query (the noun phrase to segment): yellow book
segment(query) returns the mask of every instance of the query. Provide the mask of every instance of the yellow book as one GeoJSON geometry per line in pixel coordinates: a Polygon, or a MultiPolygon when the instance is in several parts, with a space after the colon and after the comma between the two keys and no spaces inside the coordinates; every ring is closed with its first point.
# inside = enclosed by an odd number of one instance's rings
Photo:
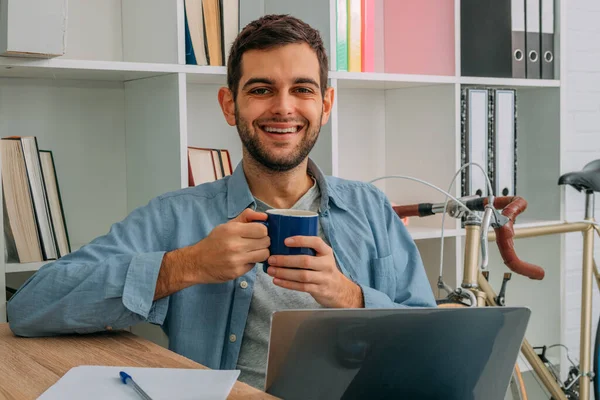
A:
{"type": "Polygon", "coordinates": [[[348,22],[347,28],[348,30],[348,38],[347,42],[348,48],[348,71],[353,72],[362,72],[361,55],[361,51],[362,47],[361,40],[362,33],[361,28],[362,23],[361,16],[361,0],[347,0],[348,22]]]}

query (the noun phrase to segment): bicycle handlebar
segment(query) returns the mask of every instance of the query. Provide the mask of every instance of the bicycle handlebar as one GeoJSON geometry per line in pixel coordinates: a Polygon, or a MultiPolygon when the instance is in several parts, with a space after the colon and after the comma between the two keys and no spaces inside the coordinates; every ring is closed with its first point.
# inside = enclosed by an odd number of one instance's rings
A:
{"type": "MultiPolygon", "coordinates": [[[[517,216],[523,212],[527,206],[526,200],[521,197],[515,196],[494,197],[493,207],[497,209],[502,209],[502,215],[508,218],[508,222],[501,226],[494,228],[496,235],[496,242],[505,265],[514,272],[532,279],[540,280],[544,278],[545,272],[540,266],[520,260],[515,251],[513,238],[514,234],[513,225],[517,216]]],[[[417,216],[422,217],[435,214],[435,210],[440,208],[430,203],[417,204],[400,206],[393,206],[394,210],[399,217],[404,217],[417,216]]],[[[484,211],[490,200],[486,197],[482,197],[472,200],[465,201],[465,205],[472,211],[484,211]]]]}

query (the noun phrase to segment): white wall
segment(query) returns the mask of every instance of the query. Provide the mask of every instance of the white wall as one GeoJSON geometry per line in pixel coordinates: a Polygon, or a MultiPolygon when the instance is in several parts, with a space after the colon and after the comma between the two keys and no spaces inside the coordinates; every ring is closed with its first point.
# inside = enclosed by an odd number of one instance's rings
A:
{"type": "MultiPolygon", "coordinates": [[[[600,158],[600,0],[569,0],[567,8],[567,22],[568,30],[566,34],[567,47],[566,76],[566,100],[567,110],[566,131],[563,137],[564,160],[561,167],[561,173],[580,169],[588,162],[600,158]]],[[[564,277],[566,296],[563,310],[567,315],[563,322],[564,344],[569,347],[571,355],[575,360],[579,359],[579,339],[582,247],[581,234],[576,233],[565,236],[565,255],[566,265],[564,277]]],[[[567,220],[582,219],[584,214],[584,195],[569,187],[565,192],[566,198],[565,207],[567,220]]],[[[600,296],[594,283],[594,309],[593,336],[600,312],[600,296]]],[[[595,257],[600,261],[600,246],[596,238],[595,257]]],[[[597,196],[596,209],[596,216],[600,218],[600,196],[597,196]]]]}

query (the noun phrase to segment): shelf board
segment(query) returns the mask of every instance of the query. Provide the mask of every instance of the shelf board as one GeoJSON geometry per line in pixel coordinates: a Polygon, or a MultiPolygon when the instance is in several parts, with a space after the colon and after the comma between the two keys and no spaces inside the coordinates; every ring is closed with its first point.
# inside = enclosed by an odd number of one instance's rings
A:
{"type": "MultiPolygon", "coordinates": [[[[186,73],[188,83],[211,84],[226,84],[226,67],[201,66],[160,63],[148,63],[113,61],[78,60],[60,58],[41,59],[37,58],[10,57],[0,57],[0,77],[37,78],[112,81],[122,82],[161,75],[177,73],[186,73]]],[[[391,89],[435,85],[455,84],[515,87],[560,87],[560,80],[554,80],[497,78],[466,77],[402,74],[351,72],[340,71],[329,71],[329,77],[337,80],[337,88],[374,89],[391,89]]]]}
{"type": "Polygon", "coordinates": [[[223,66],[205,66],[183,65],[181,67],[181,72],[185,72],[187,75],[187,83],[214,84],[226,85],[227,81],[227,69],[223,66]]]}
{"type": "MultiPolygon", "coordinates": [[[[433,238],[440,239],[442,233],[440,228],[435,228],[417,227],[408,225],[407,228],[413,240],[431,239],[433,238]]],[[[444,228],[444,238],[452,237],[460,236],[460,230],[451,228],[444,228]]]]}
{"type": "Polygon", "coordinates": [[[452,84],[456,83],[456,76],[450,76],[419,75],[403,74],[375,73],[357,72],[335,71],[330,71],[329,77],[333,79],[337,79],[337,88],[366,89],[391,89],[447,84],[452,84]]]}
{"type": "Polygon", "coordinates": [[[6,273],[23,272],[34,272],[40,269],[44,265],[52,261],[47,261],[43,262],[23,263],[6,263],[6,273]]]}
{"type": "Polygon", "coordinates": [[[188,82],[207,84],[226,84],[226,67],[221,67],[152,63],[145,63],[110,61],[75,60],[58,58],[48,59],[38,59],[7,57],[0,57],[0,77],[63,79],[113,81],[123,82],[174,73],[186,73],[188,82]]]}
{"type": "Polygon", "coordinates": [[[58,58],[47,59],[8,57],[0,57],[0,77],[38,78],[57,79],[93,80],[106,81],[126,81],[173,73],[182,72],[182,66],[174,64],[142,63],[110,61],[77,60],[58,58]]]}
{"type": "Polygon", "coordinates": [[[331,79],[336,79],[338,88],[367,89],[391,89],[433,85],[455,84],[500,87],[533,88],[560,87],[560,80],[524,79],[481,77],[467,77],[424,75],[354,72],[337,71],[330,71],[329,75],[331,79]]]}
{"type": "Polygon", "coordinates": [[[500,87],[523,88],[532,88],[555,87],[560,87],[560,80],[527,79],[503,78],[473,77],[459,77],[459,83],[463,85],[474,85],[487,86],[500,87]]]}
{"type": "MultiPolygon", "coordinates": [[[[21,263],[6,263],[6,273],[23,272],[34,272],[39,270],[43,266],[47,264],[56,261],[54,260],[48,260],[43,262],[21,263]]],[[[77,243],[71,245],[71,253],[77,250],[84,245],[77,243]]]]}

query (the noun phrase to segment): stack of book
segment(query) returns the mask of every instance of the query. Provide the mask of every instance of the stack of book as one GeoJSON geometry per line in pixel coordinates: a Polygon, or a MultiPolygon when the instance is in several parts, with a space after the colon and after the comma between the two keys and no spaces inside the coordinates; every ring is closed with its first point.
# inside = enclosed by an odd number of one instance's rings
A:
{"type": "Polygon", "coordinates": [[[5,240],[5,254],[7,262],[26,263],[58,259],[71,251],[52,151],[39,150],[36,136],[20,137],[19,136],[3,137],[0,142],[1,176],[2,176],[4,228],[5,240]]]}
{"type": "Polygon", "coordinates": [[[208,182],[212,182],[232,174],[232,166],[229,151],[225,149],[219,149],[203,148],[188,146],[188,183],[190,187],[199,185],[208,182]]]}
{"type": "Polygon", "coordinates": [[[199,65],[222,66],[226,65],[231,46],[239,31],[239,0],[185,0],[185,40],[186,64],[199,65]]]}
{"type": "Polygon", "coordinates": [[[455,49],[454,39],[455,33],[454,0],[336,0],[336,67],[338,71],[436,75],[455,76],[455,49]]]}

